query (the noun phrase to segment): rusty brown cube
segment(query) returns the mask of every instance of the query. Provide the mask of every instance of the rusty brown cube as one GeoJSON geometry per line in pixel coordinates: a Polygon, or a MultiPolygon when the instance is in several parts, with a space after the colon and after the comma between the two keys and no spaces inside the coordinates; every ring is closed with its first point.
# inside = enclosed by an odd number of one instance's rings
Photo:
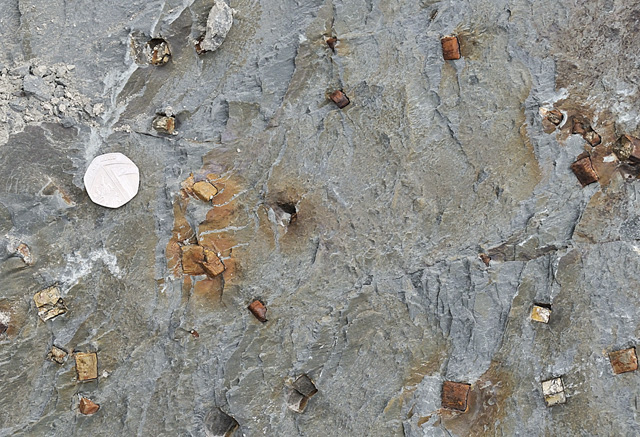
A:
{"type": "Polygon", "coordinates": [[[584,121],[575,118],[573,119],[572,130],[572,134],[576,134],[583,135],[589,130],[589,127],[585,125],[584,121]]]}
{"type": "Polygon", "coordinates": [[[441,38],[441,42],[443,53],[443,58],[446,60],[457,60],[461,58],[460,47],[458,38],[455,36],[446,36],[441,38]]]}
{"type": "Polygon", "coordinates": [[[350,101],[343,91],[340,90],[336,90],[329,95],[330,99],[341,109],[349,105],[350,101]]]}
{"type": "Polygon", "coordinates": [[[259,321],[263,323],[267,321],[266,316],[267,309],[263,303],[259,300],[255,300],[247,307],[250,311],[259,321]]]}
{"type": "Polygon", "coordinates": [[[87,415],[91,415],[95,413],[99,410],[100,406],[89,399],[83,397],[80,399],[79,406],[79,410],[82,414],[87,415]]]}
{"type": "Polygon", "coordinates": [[[207,181],[200,181],[193,184],[192,190],[195,196],[204,201],[207,202],[211,201],[218,193],[218,189],[213,185],[207,181]]]}
{"type": "Polygon", "coordinates": [[[614,373],[617,374],[634,371],[637,370],[638,366],[637,358],[635,348],[633,347],[628,349],[620,350],[609,353],[609,357],[614,373]]]}
{"type": "Polygon", "coordinates": [[[202,265],[205,261],[204,247],[197,245],[187,245],[181,247],[182,253],[182,262],[183,272],[188,275],[201,275],[205,273],[202,265]]]}
{"type": "Polygon", "coordinates": [[[205,261],[202,266],[206,274],[211,277],[214,277],[224,272],[225,267],[218,255],[213,251],[205,249],[204,251],[205,257],[205,261]]]}
{"type": "Polygon", "coordinates": [[[338,41],[336,37],[331,37],[326,39],[326,42],[329,47],[330,48],[335,51],[335,47],[337,42],[338,41]]]}
{"type": "Polygon", "coordinates": [[[98,375],[98,370],[97,353],[84,353],[80,352],[75,354],[76,368],[77,373],[79,381],[84,381],[88,380],[97,379],[98,375]]]}
{"type": "Polygon", "coordinates": [[[468,395],[470,390],[470,384],[448,381],[444,381],[442,388],[442,402],[441,400],[442,407],[463,412],[467,410],[468,395]]]}
{"type": "Polygon", "coordinates": [[[580,158],[570,166],[574,173],[583,187],[598,181],[599,177],[592,165],[591,160],[589,156],[585,156],[580,158]]]}

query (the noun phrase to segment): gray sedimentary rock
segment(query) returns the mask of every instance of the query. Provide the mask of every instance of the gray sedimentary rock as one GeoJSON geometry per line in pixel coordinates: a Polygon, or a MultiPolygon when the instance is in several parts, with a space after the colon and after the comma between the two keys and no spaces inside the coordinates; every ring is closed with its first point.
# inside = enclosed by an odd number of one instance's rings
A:
{"type": "Polygon", "coordinates": [[[228,4],[238,11],[224,43],[213,55],[198,56],[193,44],[204,32],[214,1],[122,2],[3,0],[0,30],[0,271],[0,435],[203,436],[210,425],[206,415],[219,407],[239,424],[234,436],[456,436],[637,435],[638,374],[629,355],[614,368],[615,351],[630,351],[639,344],[640,188],[633,139],[640,138],[638,7],[630,1],[468,0],[455,1],[233,0],[228,4]],[[84,189],[83,174],[94,157],[116,151],[129,157],[140,169],[139,193],[118,210],[94,205],[84,189]],[[33,295],[56,283],[67,312],[42,322],[33,295]],[[442,408],[443,381],[469,384],[466,409],[442,408]],[[171,61],[153,68],[144,55],[145,44],[156,37],[167,41],[171,61]],[[77,382],[75,353],[96,351],[98,369],[87,382],[77,382]],[[290,398],[292,381],[304,373],[319,388],[301,414],[303,395],[290,398]],[[570,167],[585,152],[598,179],[583,188],[570,167]],[[564,403],[547,407],[542,382],[562,377],[564,403]],[[152,126],[157,113],[175,116],[176,135],[159,134],[152,126]],[[442,36],[457,36],[461,59],[443,59],[442,36]],[[534,304],[551,305],[548,324],[530,319],[534,304]],[[88,417],[78,411],[78,394],[101,406],[88,417]],[[263,324],[246,308],[257,299],[269,308],[263,324]],[[46,358],[54,345],[70,354],[61,365],[46,358]],[[350,102],[340,110],[328,96],[341,89],[350,102]],[[34,263],[15,253],[19,242],[27,244],[34,263]]]}
{"type": "Polygon", "coordinates": [[[41,77],[33,75],[25,75],[23,82],[23,87],[24,91],[27,95],[31,95],[35,96],[38,100],[46,101],[50,100],[53,96],[53,87],[49,84],[41,77]]]}

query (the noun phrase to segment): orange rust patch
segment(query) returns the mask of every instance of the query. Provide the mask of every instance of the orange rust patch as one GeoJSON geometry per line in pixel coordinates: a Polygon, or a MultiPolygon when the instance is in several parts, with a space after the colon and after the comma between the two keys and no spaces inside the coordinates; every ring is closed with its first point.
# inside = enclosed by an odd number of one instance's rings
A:
{"type": "MultiPolygon", "coordinates": [[[[233,201],[240,191],[239,184],[232,176],[222,177],[213,173],[201,174],[192,174],[182,183],[180,192],[176,197],[173,207],[174,217],[173,234],[166,248],[167,266],[174,276],[183,278],[183,288],[191,289],[192,280],[188,275],[208,274],[216,277],[194,282],[194,293],[195,297],[220,298],[225,284],[234,279],[237,272],[236,263],[232,256],[233,248],[236,244],[234,231],[226,228],[242,225],[238,207],[233,201]],[[216,187],[218,192],[212,199],[210,208],[204,221],[199,224],[197,234],[188,222],[187,208],[191,200],[198,197],[193,190],[194,184],[201,181],[207,181],[216,187]],[[185,264],[184,248],[189,245],[196,245],[204,250],[203,254],[210,253],[210,258],[215,255],[217,263],[208,269],[203,269],[204,257],[196,258],[187,256],[186,261],[191,261],[185,264]]],[[[192,252],[187,251],[188,256],[192,252]]]]}
{"type": "Polygon", "coordinates": [[[426,423],[431,419],[432,415],[431,415],[424,417],[420,417],[417,422],[418,427],[420,427],[424,424],[426,423]]]}
{"type": "Polygon", "coordinates": [[[221,301],[224,287],[224,280],[222,279],[222,275],[219,275],[214,278],[207,279],[196,282],[194,286],[194,296],[198,298],[203,298],[209,301],[213,302],[217,302],[221,301]]]}
{"type": "Polygon", "coordinates": [[[199,227],[200,232],[209,231],[214,231],[226,228],[228,226],[232,225],[237,219],[238,213],[231,203],[223,206],[214,206],[207,214],[205,222],[201,223],[199,227]]]}
{"type": "Polygon", "coordinates": [[[417,388],[418,384],[423,380],[426,375],[430,375],[438,372],[447,356],[448,350],[447,345],[442,342],[443,339],[439,336],[434,336],[425,341],[425,347],[427,343],[432,347],[437,347],[426,360],[420,360],[418,359],[412,360],[412,366],[407,370],[404,381],[402,392],[397,396],[389,400],[383,411],[390,417],[396,414],[399,414],[402,407],[406,401],[410,398],[417,388]]]}
{"type": "Polygon", "coordinates": [[[165,253],[167,260],[169,270],[174,276],[178,277],[182,274],[181,269],[181,262],[182,252],[180,243],[190,240],[196,235],[186,218],[186,211],[189,200],[179,195],[173,205],[174,221],[174,226],[172,236],[167,246],[165,253]]]}
{"type": "Polygon", "coordinates": [[[491,429],[506,416],[507,410],[505,400],[512,395],[515,383],[512,375],[506,372],[500,364],[493,363],[487,372],[477,381],[473,384],[468,396],[468,408],[465,414],[441,410],[442,420],[446,428],[456,435],[473,436],[485,436],[487,429],[491,429]]]}
{"type": "Polygon", "coordinates": [[[198,237],[198,244],[217,253],[220,253],[223,258],[223,261],[225,265],[227,264],[224,258],[231,256],[235,245],[236,244],[235,239],[231,238],[228,232],[222,232],[203,234],[202,230],[198,237]]]}

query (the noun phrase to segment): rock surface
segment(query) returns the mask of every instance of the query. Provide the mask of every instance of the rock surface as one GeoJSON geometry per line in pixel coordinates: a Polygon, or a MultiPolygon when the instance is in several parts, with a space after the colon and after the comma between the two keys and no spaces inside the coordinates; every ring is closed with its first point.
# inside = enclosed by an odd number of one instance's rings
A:
{"type": "Polygon", "coordinates": [[[198,56],[194,43],[205,33],[212,0],[79,2],[0,0],[0,156],[5,174],[0,180],[0,274],[3,279],[0,313],[0,435],[211,435],[211,412],[239,425],[234,435],[466,436],[471,435],[640,435],[636,403],[640,390],[638,371],[614,375],[608,353],[639,344],[640,187],[635,166],[617,160],[612,151],[622,135],[639,138],[639,6],[624,0],[573,2],[484,0],[462,1],[230,0],[234,23],[217,51],[198,56]],[[117,210],[94,205],[83,189],[82,177],[93,157],[114,151],[127,155],[141,170],[137,196],[117,210]],[[76,382],[75,359],[57,364],[46,359],[54,344],[68,351],[99,351],[98,380],[76,382]],[[180,249],[191,244],[216,253],[225,271],[211,278],[195,267],[184,274],[180,249]],[[39,319],[32,296],[52,284],[58,284],[67,312],[44,322],[39,319]],[[152,39],[164,39],[172,51],[170,61],[158,67],[140,61],[132,48],[152,39]],[[444,380],[471,384],[465,413],[440,408],[444,380]],[[291,383],[306,373],[318,389],[300,414],[288,409],[291,383]],[[583,151],[588,153],[599,181],[582,188],[570,166],[583,151]],[[561,376],[567,403],[546,407],[541,383],[561,376]],[[158,135],[151,120],[170,106],[179,128],[175,135],[158,135]],[[208,203],[189,192],[189,181],[209,181],[219,191],[208,203]],[[457,34],[462,58],[445,62],[440,38],[457,34]],[[73,400],[79,392],[100,404],[99,415],[80,416],[73,400]],[[571,129],[574,118],[586,121],[601,143],[594,147],[571,129]],[[533,303],[551,304],[549,324],[531,322],[533,303]],[[268,305],[268,321],[262,324],[246,308],[256,298],[268,305]],[[35,261],[30,266],[15,254],[13,241],[26,243],[35,261]],[[327,96],[341,89],[351,102],[340,110],[327,96]],[[558,126],[540,115],[540,107],[562,112],[558,126]],[[336,36],[334,51],[325,41],[336,36]]]}

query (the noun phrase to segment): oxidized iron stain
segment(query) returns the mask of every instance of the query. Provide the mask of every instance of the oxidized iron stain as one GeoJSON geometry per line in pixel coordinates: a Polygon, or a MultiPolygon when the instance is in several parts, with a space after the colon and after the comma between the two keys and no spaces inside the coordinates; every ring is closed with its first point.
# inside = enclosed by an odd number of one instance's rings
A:
{"type": "Polygon", "coordinates": [[[210,298],[214,302],[221,298],[225,285],[233,281],[237,274],[237,263],[232,251],[237,243],[235,233],[232,228],[237,224],[237,217],[243,215],[234,200],[240,191],[239,183],[231,176],[221,177],[215,174],[209,173],[190,177],[183,182],[181,191],[174,202],[174,225],[173,234],[166,248],[168,267],[176,278],[184,275],[185,287],[194,286],[194,296],[210,298]],[[211,193],[211,208],[206,214],[205,220],[199,224],[197,232],[191,227],[187,218],[188,204],[193,201],[202,201],[200,191],[194,192],[194,186],[199,180],[206,181],[216,188],[211,193]],[[198,268],[197,264],[190,263],[189,270],[184,270],[183,260],[185,247],[204,248],[201,263],[210,262],[209,257],[219,257],[218,263],[225,268],[211,272],[206,268],[209,264],[203,264],[203,268],[198,268]],[[207,273],[215,277],[193,282],[185,274],[203,275],[207,273]]]}
{"type": "Polygon", "coordinates": [[[467,410],[468,404],[468,396],[471,386],[470,384],[451,381],[444,381],[442,387],[441,404],[443,408],[464,412],[467,410]]]}
{"type": "Polygon", "coordinates": [[[484,436],[499,433],[500,423],[509,413],[508,407],[506,402],[513,393],[515,381],[512,375],[500,363],[493,363],[481,378],[473,384],[468,397],[468,410],[463,414],[441,411],[442,423],[446,429],[458,436],[484,436]]]}

